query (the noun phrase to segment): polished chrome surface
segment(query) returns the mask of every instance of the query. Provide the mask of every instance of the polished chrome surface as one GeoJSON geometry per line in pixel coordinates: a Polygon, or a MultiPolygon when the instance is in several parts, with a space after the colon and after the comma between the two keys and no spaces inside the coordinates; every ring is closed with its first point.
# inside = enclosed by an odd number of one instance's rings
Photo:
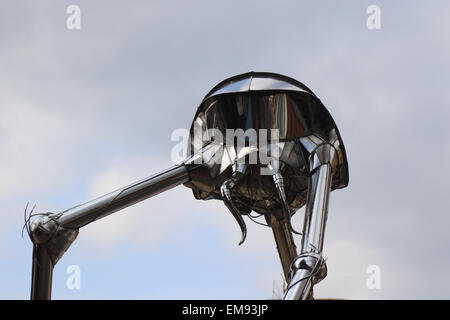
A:
{"type": "Polygon", "coordinates": [[[189,181],[189,171],[199,167],[191,162],[191,158],[184,164],[178,165],[150,177],[146,178],[86,203],[56,214],[52,213],[40,214],[27,229],[34,245],[33,252],[32,282],[31,299],[50,299],[53,267],[75,239],[78,234],[78,229],[98,219],[176,186],[189,181]]]}
{"type": "Polygon", "coordinates": [[[28,229],[30,237],[33,243],[32,285],[31,292],[31,299],[35,300],[50,299],[51,295],[52,274],[54,266],[67,250],[78,235],[78,229],[72,230],[61,227],[57,221],[57,217],[47,213],[47,215],[39,215],[31,224],[28,229]]]}
{"type": "Polygon", "coordinates": [[[249,170],[253,172],[236,192],[236,196],[254,211],[261,214],[269,214],[285,203],[272,195],[278,190],[267,178],[255,173],[265,166],[256,155],[267,153],[270,157],[272,150],[279,149],[281,155],[279,159],[286,166],[280,173],[284,179],[286,199],[289,205],[289,210],[294,213],[305,204],[308,186],[307,177],[309,173],[309,153],[307,142],[324,141],[331,145],[337,154],[334,158],[331,186],[332,190],[345,187],[348,182],[348,170],[344,146],[334,121],[319,99],[304,85],[292,79],[276,74],[252,72],[225,80],[208,93],[200,105],[191,126],[191,139],[189,147],[192,155],[209,143],[221,143],[226,147],[218,156],[220,164],[212,164],[203,170],[201,177],[193,177],[191,182],[186,185],[192,188],[196,199],[223,199],[220,189],[224,181],[230,178],[232,164],[246,157],[240,157],[240,151],[246,148],[253,148],[252,153],[258,161],[251,163],[249,170]],[[274,129],[278,130],[278,141],[273,141],[271,134],[265,133],[268,137],[267,145],[261,145],[260,140],[253,146],[250,141],[252,132],[268,131],[274,129]],[[234,144],[224,139],[228,130],[240,131],[243,133],[234,144]],[[288,90],[286,86],[279,85],[280,81],[296,88],[296,90],[288,90]],[[210,130],[219,131],[220,135],[209,134],[210,130]],[[218,135],[223,141],[217,141],[218,135]],[[299,140],[306,140],[305,144],[299,140]]]}
{"type": "Polygon", "coordinates": [[[241,212],[242,209],[238,207],[238,203],[232,198],[231,191],[234,187],[240,183],[244,177],[246,172],[247,165],[243,164],[235,164],[233,167],[233,172],[230,179],[226,180],[221,187],[221,193],[224,202],[226,206],[230,211],[238,223],[241,229],[241,239],[238,245],[241,245],[245,240],[247,233],[247,228],[245,223],[242,217],[242,214],[247,214],[250,212],[241,212]]]}
{"type": "Polygon", "coordinates": [[[36,243],[33,247],[32,274],[31,294],[30,298],[33,300],[47,300],[51,299],[52,283],[53,268],[54,266],[45,246],[46,245],[36,245],[36,243]]]}
{"type": "MultiPolygon", "coordinates": [[[[198,108],[191,126],[190,151],[195,153],[206,145],[219,143],[223,148],[216,155],[216,163],[211,162],[191,176],[191,181],[185,185],[192,188],[195,198],[204,200],[215,199],[224,201],[235,217],[251,211],[262,214],[273,232],[284,273],[287,279],[292,262],[297,258],[297,252],[293,237],[294,230],[290,224],[290,217],[300,208],[306,204],[305,224],[303,232],[301,252],[321,252],[323,245],[323,236],[329,191],[346,187],[348,183],[348,167],[345,149],[336,124],[322,103],[309,88],[295,80],[278,74],[251,72],[222,81],[207,94],[198,108]],[[262,169],[270,167],[258,157],[250,157],[262,153],[271,157],[274,150],[279,150],[279,165],[270,176],[262,175],[262,169]],[[239,178],[239,183],[231,188],[226,188],[234,172],[233,164],[243,160],[247,161],[246,175],[239,178]],[[262,144],[259,136],[255,145],[251,133],[266,131],[267,144],[262,144]],[[230,129],[243,133],[234,140],[224,138],[230,129]],[[279,131],[278,139],[274,140],[269,131],[275,129],[279,131]],[[240,204],[239,211],[235,205],[233,210],[233,204],[240,204]],[[315,247],[319,251],[307,251],[315,247]]],[[[292,276],[298,280],[300,273],[293,272],[292,276]]],[[[312,292],[308,289],[302,297],[312,292]]]]}
{"type": "Polygon", "coordinates": [[[284,300],[303,300],[312,298],[313,285],[325,278],[327,271],[326,265],[324,260],[320,254],[313,252],[307,252],[309,253],[302,254],[297,257],[292,264],[289,275],[290,282],[289,283],[284,296],[284,300]]]}
{"type": "Polygon", "coordinates": [[[291,213],[290,211],[288,202],[286,197],[284,179],[280,172],[276,172],[273,176],[274,183],[277,190],[278,196],[280,200],[283,213],[283,217],[282,220],[286,222],[288,226],[290,231],[294,231],[291,225],[291,213]]]}
{"type": "Polygon", "coordinates": [[[336,154],[335,150],[332,145],[328,144],[321,139],[310,138],[303,141],[311,152],[309,156],[309,168],[311,173],[306,204],[301,245],[301,253],[293,262],[289,275],[289,284],[284,297],[285,300],[291,300],[306,299],[312,295],[312,288],[314,284],[323,279],[326,275],[326,266],[322,254],[324,237],[328,206],[328,200],[331,188],[332,166],[334,162],[336,154]]]}
{"type": "Polygon", "coordinates": [[[61,212],[58,221],[63,227],[70,228],[79,228],[89,223],[106,216],[112,213],[141,201],[181,184],[185,183],[189,181],[188,169],[182,164],[173,167],[162,172],[144,179],[112,192],[86,203],[61,212]]]}
{"type": "Polygon", "coordinates": [[[51,295],[51,282],[53,267],[76,238],[79,228],[117,211],[181,184],[191,188],[196,199],[208,200],[215,199],[223,201],[241,228],[241,244],[246,239],[247,229],[243,217],[253,211],[262,215],[273,232],[284,273],[289,283],[284,299],[304,299],[312,296],[313,285],[325,277],[326,267],[322,252],[329,191],[348,186],[348,167],[344,145],[334,121],[325,107],[309,88],[296,80],[279,74],[251,72],[224,80],[212,89],[205,97],[198,108],[191,126],[189,148],[191,156],[181,164],[112,192],[86,203],[59,213],[40,214],[27,229],[34,244],[33,259],[32,299],[49,299],[51,295]],[[297,210],[306,204],[306,208],[300,254],[298,256],[290,220],[297,210]],[[231,138],[226,134],[233,131],[231,138]]]}
{"type": "Polygon", "coordinates": [[[317,169],[317,171],[311,176],[310,196],[308,196],[306,206],[301,249],[302,253],[307,252],[321,252],[323,248],[323,244],[324,234],[327,216],[328,201],[330,186],[331,166],[328,164],[324,164],[317,169]]]}
{"type": "Polygon", "coordinates": [[[287,90],[302,92],[306,92],[313,95],[312,91],[303,84],[296,80],[280,74],[265,72],[250,72],[232,77],[223,81],[214,87],[205,97],[205,99],[222,94],[255,91],[287,90]]]}

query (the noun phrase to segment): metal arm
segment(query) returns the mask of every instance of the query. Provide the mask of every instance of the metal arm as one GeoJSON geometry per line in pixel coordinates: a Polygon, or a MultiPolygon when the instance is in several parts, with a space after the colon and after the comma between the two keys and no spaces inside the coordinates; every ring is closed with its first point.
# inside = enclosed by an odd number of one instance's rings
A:
{"type": "Polygon", "coordinates": [[[58,220],[62,227],[72,229],[82,227],[96,220],[141,201],[181,184],[189,181],[188,171],[184,165],[178,165],[150,177],[144,179],[112,192],[84,204],[74,207],[63,212],[58,220]]]}
{"type": "Polygon", "coordinates": [[[40,215],[40,217],[32,222],[30,230],[30,236],[33,243],[33,255],[32,278],[31,299],[51,299],[52,274],[54,266],[78,235],[78,229],[94,221],[141,201],[186,182],[190,180],[189,172],[199,167],[188,160],[184,164],[178,165],[157,174],[141,180],[86,203],[56,214],[51,213],[40,215]]]}

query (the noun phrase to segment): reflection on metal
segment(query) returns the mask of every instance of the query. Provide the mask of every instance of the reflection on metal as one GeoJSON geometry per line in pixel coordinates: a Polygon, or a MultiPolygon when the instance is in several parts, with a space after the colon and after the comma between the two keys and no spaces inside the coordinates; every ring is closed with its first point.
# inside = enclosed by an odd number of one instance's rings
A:
{"type": "Polygon", "coordinates": [[[321,280],[326,276],[326,266],[322,255],[324,234],[327,215],[328,202],[328,198],[330,190],[332,156],[329,155],[334,153],[334,149],[327,144],[321,144],[314,149],[310,155],[310,167],[311,175],[306,205],[302,239],[301,246],[301,253],[293,262],[288,277],[289,285],[286,291],[284,299],[291,300],[306,299],[312,295],[312,286],[321,280]]]}
{"type": "Polygon", "coordinates": [[[284,299],[311,299],[313,285],[326,276],[326,266],[322,254],[325,225],[330,191],[348,186],[348,168],[344,146],[338,130],[331,116],[321,102],[310,89],[298,81],[278,74],[251,72],[230,78],[220,83],[207,94],[199,106],[191,126],[189,147],[190,155],[184,162],[153,176],[146,178],[86,203],[56,214],[50,213],[37,215],[33,221],[27,220],[27,229],[33,242],[32,299],[49,299],[51,295],[52,268],[78,235],[78,229],[105,216],[181,184],[191,188],[196,199],[217,199],[223,201],[239,225],[242,235],[239,245],[245,240],[247,229],[244,218],[254,212],[263,216],[272,230],[287,283],[284,299]],[[300,252],[296,250],[290,218],[306,204],[300,252]],[[229,138],[230,129],[234,135],[229,138]]]}
{"type": "MultiPolygon", "coordinates": [[[[330,115],[319,99],[305,86],[292,79],[282,76],[265,73],[249,73],[226,80],[214,88],[204,99],[198,108],[191,129],[192,142],[190,146],[192,155],[209,143],[219,143],[203,132],[214,129],[220,131],[225,138],[227,129],[247,131],[278,129],[280,142],[276,145],[280,150],[280,162],[284,164],[284,168],[280,168],[281,174],[285,179],[286,198],[292,211],[296,211],[305,204],[308,182],[307,157],[310,155],[298,138],[309,137],[312,141],[322,139],[333,145],[338,154],[333,165],[332,190],[345,187],[348,182],[348,171],[343,144],[336,126],[330,115]],[[285,83],[284,87],[280,85],[272,87],[260,86],[259,83],[281,83],[285,83]],[[236,83],[246,83],[246,85],[237,87],[236,83]]],[[[200,179],[193,177],[188,186],[192,188],[197,199],[221,199],[220,187],[231,173],[231,167],[235,161],[239,161],[237,154],[230,145],[221,155],[221,161],[204,169],[200,179]]],[[[280,207],[280,200],[272,194],[276,192],[270,177],[262,177],[256,174],[248,174],[246,183],[242,184],[239,194],[241,202],[250,204],[253,210],[262,214],[271,214],[275,209],[280,207]]],[[[267,148],[270,156],[271,144],[269,140],[267,148]]],[[[248,170],[257,171],[254,166],[248,170]]],[[[258,145],[259,149],[265,147],[258,145]]],[[[249,142],[245,140],[244,145],[249,142]]]]}
{"type": "MultiPolygon", "coordinates": [[[[235,186],[241,182],[244,177],[247,166],[246,164],[239,165],[238,163],[233,166],[233,172],[230,179],[226,180],[221,187],[221,193],[224,202],[227,207],[231,212],[240,226],[242,235],[239,244],[240,245],[244,242],[247,234],[247,228],[244,221],[242,217],[242,211],[238,208],[238,204],[232,199],[231,195],[231,191],[235,186]]],[[[245,206],[243,210],[246,210],[245,206]]],[[[250,213],[248,210],[246,213],[250,213]]]]}

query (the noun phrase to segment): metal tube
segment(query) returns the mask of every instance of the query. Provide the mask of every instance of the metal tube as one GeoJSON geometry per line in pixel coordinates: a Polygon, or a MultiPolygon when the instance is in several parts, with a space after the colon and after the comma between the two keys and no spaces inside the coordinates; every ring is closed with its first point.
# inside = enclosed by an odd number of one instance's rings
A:
{"type": "Polygon", "coordinates": [[[310,182],[306,205],[301,248],[301,253],[295,260],[292,267],[293,274],[288,287],[285,293],[284,300],[294,300],[305,299],[310,296],[314,279],[313,277],[323,271],[322,269],[322,259],[321,254],[323,247],[324,234],[326,221],[327,217],[328,201],[331,185],[331,166],[328,162],[319,166],[313,173],[311,177],[310,182]]]}
{"type": "Polygon", "coordinates": [[[77,206],[55,215],[47,216],[41,216],[40,219],[33,223],[31,230],[31,236],[34,244],[33,253],[32,280],[31,299],[51,299],[52,275],[54,265],[64,253],[75,239],[79,228],[119,210],[124,208],[181,184],[189,181],[189,177],[188,170],[184,164],[181,164],[112,192],[84,204],[77,206]]]}
{"type": "Polygon", "coordinates": [[[305,216],[301,248],[301,253],[310,252],[322,252],[323,246],[324,234],[327,216],[328,202],[331,184],[331,167],[328,163],[322,165],[315,171],[311,177],[305,212],[305,216]]]}
{"type": "Polygon", "coordinates": [[[32,276],[31,297],[32,300],[47,300],[51,299],[52,280],[53,268],[53,264],[51,258],[48,253],[44,245],[34,245],[33,250],[32,276]]]}
{"type": "Polygon", "coordinates": [[[129,206],[153,196],[181,184],[188,182],[190,180],[187,168],[182,164],[173,167],[162,172],[144,179],[112,192],[86,203],[72,208],[60,213],[61,215],[58,219],[59,224],[64,228],[77,229],[89,223],[129,206]]]}
{"type": "Polygon", "coordinates": [[[287,290],[283,299],[286,300],[306,300],[310,293],[312,288],[312,283],[310,278],[312,273],[306,269],[299,269],[294,275],[291,280],[292,286],[287,290]]]}
{"type": "Polygon", "coordinates": [[[280,259],[282,266],[285,279],[287,279],[290,266],[292,262],[297,256],[296,246],[293,238],[292,233],[286,221],[282,222],[278,221],[274,219],[276,221],[272,221],[271,224],[272,229],[275,240],[276,246],[280,259]]]}
{"type": "Polygon", "coordinates": [[[315,275],[319,272],[321,265],[321,257],[314,254],[309,254],[304,256],[300,255],[294,262],[296,270],[291,278],[283,299],[286,300],[304,300],[311,296],[314,278],[315,275]]]}

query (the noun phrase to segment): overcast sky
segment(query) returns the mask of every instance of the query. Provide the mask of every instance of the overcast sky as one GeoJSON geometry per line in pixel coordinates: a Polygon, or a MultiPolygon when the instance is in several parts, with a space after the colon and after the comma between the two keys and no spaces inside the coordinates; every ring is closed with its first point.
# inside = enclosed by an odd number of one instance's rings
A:
{"type": "MultiPolygon", "coordinates": [[[[175,144],[169,138],[174,129],[189,127],[200,100],[216,83],[230,76],[249,71],[269,71],[288,75],[306,84],[319,96],[337,123],[347,151],[350,179],[348,188],[332,192],[324,247],[329,276],[315,287],[316,298],[405,299],[450,298],[449,207],[450,148],[448,122],[450,118],[450,2],[444,1],[259,1],[2,1],[0,12],[0,216],[3,226],[0,235],[0,299],[26,299],[30,297],[32,244],[26,235],[21,239],[25,203],[36,203],[38,212],[58,212],[171,166],[170,153],[175,144]],[[76,3],[81,9],[81,30],[66,29],[66,7],[76,3]],[[368,30],[366,8],[373,3],[381,8],[381,30],[368,30]],[[368,290],[366,268],[375,264],[381,269],[381,290],[368,290]]],[[[54,269],[53,299],[266,299],[278,295],[282,274],[271,230],[250,223],[246,244],[238,247],[239,229],[231,215],[220,201],[196,201],[188,188],[180,186],[81,229],[78,238],[54,269]],[[69,290],[66,285],[68,266],[79,265],[81,272],[81,290],[69,290]]],[[[293,220],[301,230],[302,213],[293,220]]]]}

